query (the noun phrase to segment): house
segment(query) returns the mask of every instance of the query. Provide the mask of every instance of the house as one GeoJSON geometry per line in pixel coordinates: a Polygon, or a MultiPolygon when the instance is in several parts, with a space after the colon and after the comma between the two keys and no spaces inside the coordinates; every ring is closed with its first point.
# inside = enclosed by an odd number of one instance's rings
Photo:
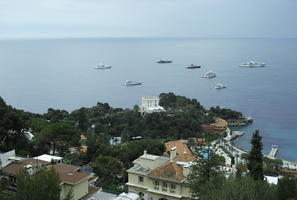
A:
{"type": "Polygon", "coordinates": [[[7,179],[11,183],[10,188],[14,190],[16,190],[16,177],[21,170],[25,169],[30,175],[32,174],[42,167],[45,167],[51,163],[45,161],[33,159],[34,158],[28,158],[30,159],[26,159],[20,160],[18,159],[12,160],[12,162],[3,168],[1,172],[2,176],[1,178],[7,179]]]}
{"type": "Polygon", "coordinates": [[[190,168],[193,163],[191,162],[186,162],[178,161],[177,156],[176,149],[172,149],[170,152],[170,158],[163,156],[159,156],[148,154],[144,150],[144,154],[137,159],[133,161],[134,166],[127,170],[128,174],[128,183],[126,183],[129,192],[135,193],[147,200],[182,200],[189,199],[191,195],[190,189],[186,186],[187,176],[190,172],[190,168]]]}
{"type": "Polygon", "coordinates": [[[22,171],[20,170],[26,170],[30,175],[34,175],[36,171],[42,168],[47,169],[52,168],[58,173],[61,183],[60,182],[61,190],[61,199],[64,199],[68,192],[72,190],[73,194],[73,200],[77,200],[88,194],[88,179],[91,177],[88,174],[80,172],[80,167],[72,165],[65,164],[63,163],[51,164],[52,158],[45,156],[39,156],[40,159],[31,158],[27,159],[19,160],[14,160],[9,164],[2,169],[2,177],[10,181],[11,182],[10,189],[17,191],[16,179],[17,175],[22,171]]]}
{"type": "Polygon", "coordinates": [[[61,184],[61,199],[64,199],[71,190],[73,195],[73,200],[77,200],[80,199],[88,194],[88,181],[90,177],[90,175],[85,173],[79,172],[80,167],[77,166],[60,163],[54,165],[48,166],[54,169],[58,174],[60,178],[61,184]]]}
{"type": "Polygon", "coordinates": [[[166,110],[163,107],[159,106],[159,98],[157,97],[153,97],[153,96],[151,97],[142,97],[142,103],[143,104],[139,105],[139,112],[143,114],[157,112],[163,112],[166,110]]]}

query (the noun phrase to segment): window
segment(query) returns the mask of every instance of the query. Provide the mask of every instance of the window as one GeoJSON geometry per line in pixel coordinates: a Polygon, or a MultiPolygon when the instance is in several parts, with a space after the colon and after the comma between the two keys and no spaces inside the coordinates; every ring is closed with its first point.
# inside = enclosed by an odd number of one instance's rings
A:
{"type": "Polygon", "coordinates": [[[162,187],[165,188],[167,188],[167,183],[163,183],[162,187]]]}
{"type": "Polygon", "coordinates": [[[145,182],[144,181],[144,178],[140,176],[138,178],[138,182],[141,183],[145,182]]]}
{"type": "Polygon", "coordinates": [[[175,184],[171,184],[171,190],[175,190],[176,188],[175,184]]]}
{"type": "Polygon", "coordinates": [[[154,183],[155,186],[159,186],[159,181],[155,180],[154,183]]]}

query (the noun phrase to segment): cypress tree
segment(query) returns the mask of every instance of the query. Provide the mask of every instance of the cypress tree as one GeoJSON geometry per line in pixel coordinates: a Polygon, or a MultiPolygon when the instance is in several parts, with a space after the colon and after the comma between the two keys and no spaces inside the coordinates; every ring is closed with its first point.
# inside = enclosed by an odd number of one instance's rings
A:
{"type": "Polygon", "coordinates": [[[259,133],[259,130],[256,130],[252,137],[251,143],[252,145],[252,147],[248,157],[248,162],[247,166],[250,172],[249,172],[251,176],[254,180],[262,180],[264,179],[263,166],[263,159],[262,148],[263,150],[262,138],[259,133]]]}

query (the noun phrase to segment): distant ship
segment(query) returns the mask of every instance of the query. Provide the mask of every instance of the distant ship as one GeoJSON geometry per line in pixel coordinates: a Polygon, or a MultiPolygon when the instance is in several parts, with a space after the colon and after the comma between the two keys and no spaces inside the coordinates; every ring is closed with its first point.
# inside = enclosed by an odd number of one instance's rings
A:
{"type": "Polygon", "coordinates": [[[131,86],[140,85],[143,83],[139,82],[131,81],[127,80],[124,84],[126,86],[131,86]]]}
{"type": "Polygon", "coordinates": [[[265,63],[263,63],[252,61],[248,61],[250,62],[240,64],[240,67],[264,67],[265,65],[265,63]]]}
{"type": "Polygon", "coordinates": [[[172,60],[165,60],[159,59],[161,60],[157,61],[157,63],[161,64],[172,63],[172,60]]]}
{"type": "Polygon", "coordinates": [[[211,78],[216,77],[216,73],[215,73],[211,71],[208,72],[201,77],[204,78],[211,78]]]}
{"type": "Polygon", "coordinates": [[[215,85],[215,89],[221,89],[226,88],[226,86],[220,83],[218,83],[215,85]]]}
{"type": "Polygon", "coordinates": [[[192,64],[189,66],[185,68],[190,69],[202,68],[200,67],[202,66],[192,64]]]}
{"type": "Polygon", "coordinates": [[[97,69],[110,69],[111,67],[111,65],[97,64],[98,65],[94,68],[97,69]]]}

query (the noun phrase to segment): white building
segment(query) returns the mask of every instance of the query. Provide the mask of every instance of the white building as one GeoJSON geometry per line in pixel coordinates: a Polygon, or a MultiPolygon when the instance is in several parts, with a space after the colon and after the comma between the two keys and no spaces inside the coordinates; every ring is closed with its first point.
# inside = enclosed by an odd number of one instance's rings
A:
{"type": "Polygon", "coordinates": [[[147,113],[160,112],[166,111],[165,110],[163,107],[159,106],[159,98],[157,97],[153,97],[154,96],[150,97],[142,97],[142,105],[139,106],[139,112],[143,113],[143,114],[147,113]]]}

